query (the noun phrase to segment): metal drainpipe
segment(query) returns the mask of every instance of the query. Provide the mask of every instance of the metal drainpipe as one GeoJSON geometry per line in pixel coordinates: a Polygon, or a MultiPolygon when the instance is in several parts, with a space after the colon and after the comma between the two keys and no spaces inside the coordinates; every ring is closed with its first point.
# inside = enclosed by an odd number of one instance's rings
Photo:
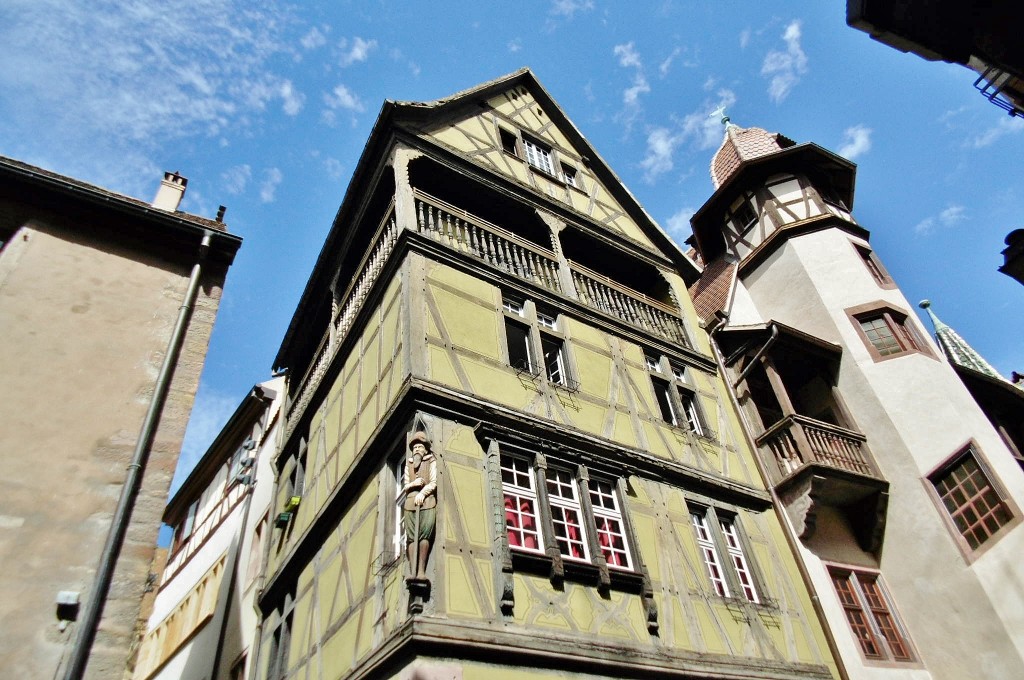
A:
{"type": "MultiPolygon", "coordinates": [[[[798,540],[793,534],[791,526],[782,509],[782,503],[773,486],[758,452],[756,444],[750,434],[747,416],[741,408],[735,389],[744,378],[757,359],[771,347],[778,335],[778,327],[773,325],[773,335],[762,348],[737,380],[731,385],[725,380],[731,400],[743,424],[741,430],[753,454],[756,466],[763,483],[769,491],[773,501],[772,506],[780,523],[797,567],[821,627],[841,680],[850,680],[845,664],[810,575],[800,555],[798,540]]],[[[725,362],[714,336],[725,324],[724,320],[709,332],[709,341],[717,363],[725,379],[726,373],[725,362]]]]}
{"type": "MultiPolygon", "coordinates": [[[[770,336],[763,347],[759,350],[743,370],[740,375],[732,385],[734,390],[740,383],[744,381],[749,373],[756,365],[758,361],[772,346],[776,341],[779,335],[778,325],[772,324],[772,328],[770,336]]],[[[723,324],[719,324],[709,335],[709,340],[713,333],[721,329],[723,324]]]]}
{"type": "Polygon", "coordinates": [[[198,291],[203,262],[207,256],[213,233],[205,231],[199,249],[198,258],[192,269],[187,290],[179,311],[146,415],[139,434],[131,462],[127,468],[126,476],[103,550],[88,602],[85,608],[64,676],[65,680],[79,680],[84,674],[118,557],[128,526],[141,479],[141,474],[149,454],[152,440],[158,425],[174,368],[178,358],[198,291]]]}

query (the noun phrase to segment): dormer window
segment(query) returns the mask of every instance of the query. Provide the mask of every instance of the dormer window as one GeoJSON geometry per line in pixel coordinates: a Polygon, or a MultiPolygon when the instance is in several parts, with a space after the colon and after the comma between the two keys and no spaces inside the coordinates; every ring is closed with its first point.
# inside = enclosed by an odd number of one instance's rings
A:
{"type": "Polygon", "coordinates": [[[563,181],[569,186],[576,188],[580,188],[577,182],[577,174],[576,169],[562,162],[561,167],[563,181]]]}
{"type": "Polygon", "coordinates": [[[744,234],[750,230],[759,219],[751,204],[752,196],[743,196],[734,203],[729,213],[728,218],[732,223],[734,227],[740,234],[744,234]]]}

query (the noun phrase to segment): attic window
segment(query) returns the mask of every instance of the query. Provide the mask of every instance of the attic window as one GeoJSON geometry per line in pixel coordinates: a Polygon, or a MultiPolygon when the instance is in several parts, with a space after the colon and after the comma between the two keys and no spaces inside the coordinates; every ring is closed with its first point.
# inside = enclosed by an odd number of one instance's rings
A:
{"type": "Polygon", "coordinates": [[[518,157],[517,146],[517,137],[515,133],[499,127],[499,135],[502,148],[505,152],[518,157]]]}
{"type": "Polygon", "coordinates": [[[577,181],[577,173],[575,168],[563,163],[561,165],[562,177],[567,185],[576,188],[580,188],[580,187],[577,181]]]}
{"type": "Polygon", "coordinates": [[[551,156],[551,148],[524,136],[523,143],[528,163],[532,166],[550,175],[555,176],[554,167],[551,156]]]}

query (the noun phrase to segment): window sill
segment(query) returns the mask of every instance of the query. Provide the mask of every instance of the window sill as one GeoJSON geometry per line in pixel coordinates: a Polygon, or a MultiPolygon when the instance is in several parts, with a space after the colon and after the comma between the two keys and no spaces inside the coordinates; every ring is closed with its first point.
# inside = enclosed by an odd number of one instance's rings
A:
{"type": "MultiPolygon", "coordinates": [[[[552,574],[552,558],[544,554],[510,548],[514,571],[550,578],[552,574]]],[[[563,557],[563,580],[595,587],[600,586],[601,569],[593,563],[579,561],[563,557]]],[[[610,579],[610,587],[614,590],[637,593],[641,592],[643,581],[643,574],[617,567],[608,567],[607,571],[610,579]]]]}

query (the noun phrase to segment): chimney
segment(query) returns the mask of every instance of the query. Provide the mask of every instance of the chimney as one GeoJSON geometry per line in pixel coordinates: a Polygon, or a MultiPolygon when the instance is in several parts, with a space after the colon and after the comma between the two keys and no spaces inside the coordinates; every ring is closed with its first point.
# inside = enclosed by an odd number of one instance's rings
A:
{"type": "Polygon", "coordinates": [[[166,172],[155,197],[151,205],[155,208],[171,212],[176,212],[185,193],[188,180],[176,171],[174,173],[166,172]]]}

